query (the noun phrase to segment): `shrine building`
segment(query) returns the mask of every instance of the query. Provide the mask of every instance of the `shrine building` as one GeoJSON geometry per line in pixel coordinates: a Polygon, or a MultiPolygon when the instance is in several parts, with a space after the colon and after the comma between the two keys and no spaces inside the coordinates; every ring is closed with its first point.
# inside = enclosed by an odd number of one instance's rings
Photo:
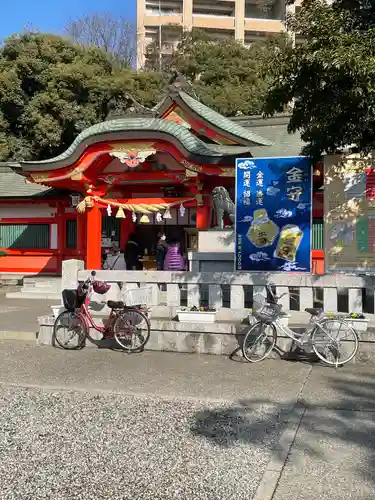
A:
{"type": "MultiPolygon", "coordinates": [[[[157,235],[161,230],[168,236],[178,237],[187,251],[194,231],[208,229],[216,224],[211,195],[215,187],[224,186],[234,201],[235,160],[242,157],[273,156],[274,143],[254,131],[262,128],[241,126],[245,119],[231,120],[210,109],[183,91],[177,89],[171,91],[157,107],[138,116],[119,117],[90,127],[82,132],[68,149],[57,157],[41,161],[24,161],[2,164],[0,168],[0,246],[8,254],[0,258],[0,273],[60,274],[62,261],[71,258],[84,259],[87,269],[101,269],[103,253],[115,240],[123,250],[131,233],[136,234],[144,253],[144,269],[154,269],[157,235]]],[[[313,249],[315,272],[322,273],[322,249],[313,249]]],[[[314,205],[321,203],[318,192],[314,197],[314,205]]],[[[314,178],[322,175],[317,168],[314,178]]]]}

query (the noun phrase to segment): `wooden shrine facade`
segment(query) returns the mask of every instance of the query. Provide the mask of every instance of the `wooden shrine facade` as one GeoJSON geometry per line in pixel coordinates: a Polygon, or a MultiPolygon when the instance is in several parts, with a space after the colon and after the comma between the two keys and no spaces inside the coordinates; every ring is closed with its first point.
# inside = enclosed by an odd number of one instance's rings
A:
{"type": "Polygon", "coordinates": [[[0,259],[0,272],[60,273],[62,261],[69,258],[85,259],[87,269],[99,269],[102,263],[103,241],[116,240],[124,248],[130,234],[138,229],[153,228],[154,241],[158,230],[189,228],[207,229],[215,222],[212,209],[211,192],[217,186],[223,186],[234,196],[235,158],[252,156],[252,147],[268,147],[268,141],[215,112],[185,93],[173,91],[153,110],[145,116],[116,118],[93,126],[83,131],[69,148],[57,157],[39,162],[26,161],[7,165],[18,179],[22,177],[29,188],[38,188],[43,191],[29,197],[4,199],[0,201],[0,226],[6,226],[8,245],[0,245],[7,249],[8,256],[0,259]],[[10,214],[17,207],[19,217],[3,217],[4,213],[10,214]]]}

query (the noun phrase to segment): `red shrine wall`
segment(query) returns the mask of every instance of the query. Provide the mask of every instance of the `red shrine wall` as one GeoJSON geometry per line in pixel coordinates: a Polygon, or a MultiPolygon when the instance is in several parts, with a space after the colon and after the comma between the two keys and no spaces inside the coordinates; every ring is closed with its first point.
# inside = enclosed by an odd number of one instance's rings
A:
{"type": "Polygon", "coordinates": [[[72,258],[81,258],[84,253],[84,241],[82,236],[77,238],[75,248],[67,248],[67,243],[73,238],[66,232],[77,233],[77,215],[76,210],[60,200],[50,200],[46,202],[31,200],[0,200],[0,248],[6,252],[8,256],[0,257],[0,273],[28,273],[33,274],[38,273],[57,274],[61,272],[61,263],[63,259],[72,258]]]}

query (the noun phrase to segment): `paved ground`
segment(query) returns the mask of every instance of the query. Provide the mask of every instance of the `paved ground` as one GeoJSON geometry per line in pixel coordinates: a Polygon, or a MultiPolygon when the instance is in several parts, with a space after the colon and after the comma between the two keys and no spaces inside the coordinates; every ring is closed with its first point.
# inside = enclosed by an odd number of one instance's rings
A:
{"type": "Polygon", "coordinates": [[[256,365],[230,361],[222,357],[145,352],[140,355],[125,355],[119,352],[87,349],[75,353],[19,342],[0,342],[0,499],[103,499],[260,500],[375,499],[375,474],[374,469],[375,429],[373,365],[355,365],[339,370],[299,363],[269,361],[256,365]]]}
{"type": "Polygon", "coordinates": [[[2,332],[25,332],[36,333],[39,328],[37,321],[38,316],[46,315],[51,313],[50,305],[55,305],[57,301],[14,299],[8,299],[5,297],[6,289],[2,289],[0,292],[0,339],[2,336],[2,332]]]}

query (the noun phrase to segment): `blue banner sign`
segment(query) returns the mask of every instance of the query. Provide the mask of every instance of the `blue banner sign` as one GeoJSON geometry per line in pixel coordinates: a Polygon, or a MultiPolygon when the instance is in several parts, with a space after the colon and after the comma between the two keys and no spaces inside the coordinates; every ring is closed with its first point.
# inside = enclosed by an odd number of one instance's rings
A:
{"type": "Polygon", "coordinates": [[[236,159],[236,270],[249,271],[280,271],[311,272],[311,227],[312,205],[312,176],[310,160],[306,157],[260,158],[236,159]]]}

